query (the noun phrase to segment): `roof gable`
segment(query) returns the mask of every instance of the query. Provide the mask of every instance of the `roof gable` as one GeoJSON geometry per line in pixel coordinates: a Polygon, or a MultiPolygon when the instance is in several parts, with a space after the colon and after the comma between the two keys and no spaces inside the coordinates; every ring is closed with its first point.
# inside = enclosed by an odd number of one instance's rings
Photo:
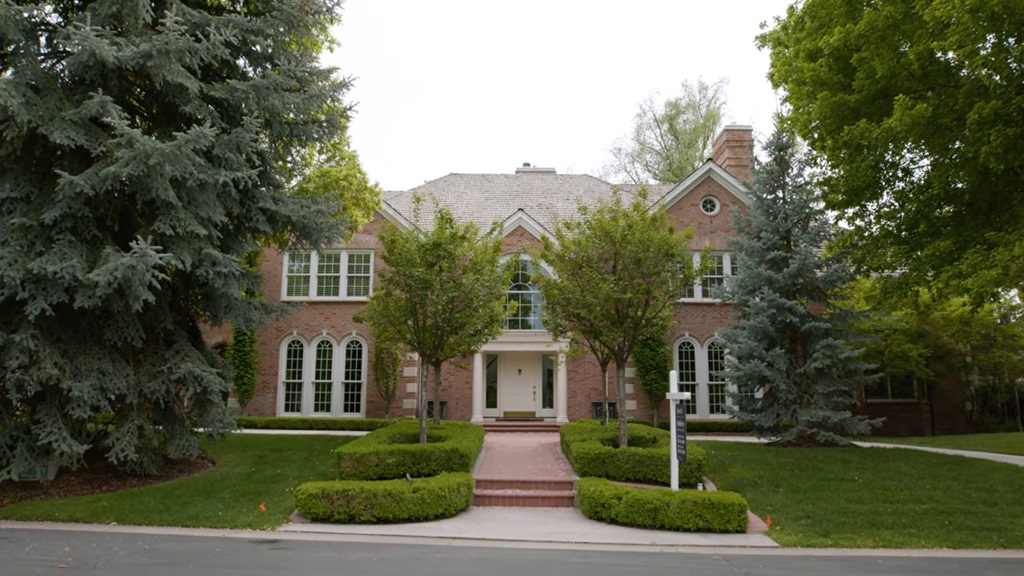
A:
{"type": "Polygon", "coordinates": [[[698,184],[709,178],[716,182],[746,205],[750,205],[750,199],[747,187],[741,182],[713,161],[708,160],[682,182],[675,186],[657,201],[656,205],[667,209],[679,201],[696,188],[698,184]]]}

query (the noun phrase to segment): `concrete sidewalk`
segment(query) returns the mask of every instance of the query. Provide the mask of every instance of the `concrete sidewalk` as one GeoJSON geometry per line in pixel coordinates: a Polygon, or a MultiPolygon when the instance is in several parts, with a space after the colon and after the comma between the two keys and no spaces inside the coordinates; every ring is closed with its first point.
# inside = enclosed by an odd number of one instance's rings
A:
{"type": "Polygon", "coordinates": [[[278,530],[282,532],[292,532],[363,536],[428,538],[543,544],[587,544],[625,546],[690,547],[699,546],[749,548],[776,548],[778,544],[762,534],[727,534],[687,533],[640,529],[607,524],[587,519],[575,508],[524,508],[472,507],[467,511],[451,518],[431,522],[408,524],[372,525],[347,525],[292,522],[278,530]]]}

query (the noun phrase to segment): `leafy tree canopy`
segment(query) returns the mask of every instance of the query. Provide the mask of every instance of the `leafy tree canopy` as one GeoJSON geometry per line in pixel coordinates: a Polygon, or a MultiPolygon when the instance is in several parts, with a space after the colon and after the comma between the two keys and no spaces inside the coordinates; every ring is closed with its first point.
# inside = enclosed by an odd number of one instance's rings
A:
{"type": "MultiPolygon", "coordinates": [[[[505,299],[510,277],[500,262],[501,238],[497,226],[485,233],[472,223],[458,223],[449,208],[437,205],[432,228],[428,230],[389,227],[381,236],[383,265],[378,268],[374,292],[358,319],[369,323],[373,331],[405,345],[420,358],[421,443],[426,441],[426,412],[423,408],[426,395],[426,366],[434,368],[435,384],[435,406],[439,406],[440,368],[445,361],[475,351],[499,334],[506,314],[505,299]]],[[[414,221],[418,222],[419,203],[415,210],[414,221]]],[[[441,410],[434,410],[435,420],[441,410]]]]}
{"type": "Polygon", "coordinates": [[[787,15],[758,37],[759,46],[771,50],[770,80],[783,92],[788,111],[787,124],[827,161],[823,183],[829,209],[836,212],[850,229],[856,262],[875,271],[899,271],[908,282],[934,277],[978,299],[991,298],[995,290],[1021,288],[1024,271],[1024,95],[1024,10],[1018,0],[807,0],[789,7],[787,15]]]}
{"type": "MultiPolygon", "coordinates": [[[[617,364],[618,399],[625,399],[625,367],[640,337],[660,322],[683,297],[696,276],[687,246],[693,230],[676,231],[670,224],[663,208],[649,206],[646,190],[642,190],[628,202],[616,191],[610,199],[591,206],[579,205],[576,217],[557,224],[552,237],[543,239],[543,252],[538,256],[552,267],[554,276],[538,276],[538,282],[545,297],[545,325],[554,336],[568,336],[583,341],[596,355],[605,355],[617,364]]],[[[627,446],[625,402],[619,401],[619,446],[627,446]]]]}
{"type": "Polygon", "coordinates": [[[612,158],[603,171],[604,177],[616,183],[647,184],[653,183],[674,184],[681,182],[711,156],[711,147],[723,121],[725,79],[710,84],[698,79],[696,83],[682,82],[680,94],[662,100],[654,93],[640,103],[635,116],[632,133],[616,142],[611,149],[612,158]]]}
{"type": "Polygon", "coordinates": [[[332,43],[330,27],[339,21],[340,1],[280,0],[261,2],[96,1],[92,2],[0,2],[0,251],[0,474],[4,479],[45,461],[74,467],[91,448],[127,472],[155,472],[164,458],[196,455],[200,449],[193,430],[225,431],[232,426],[221,397],[226,387],[224,365],[204,344],[201,326],[226,323],[248,327],[267,317],[271,305],[245,296],[259,293],[260,277],[243,264],[242,257],[272,236],[313,247],[337,240],[343,232],[331,216],[343,210],[337,197],[300,198],[287,192],[301,174],[303,157],[316,143],[340,141],[345,127],[348,80],[319,65],[320,50],[332,43]]]}

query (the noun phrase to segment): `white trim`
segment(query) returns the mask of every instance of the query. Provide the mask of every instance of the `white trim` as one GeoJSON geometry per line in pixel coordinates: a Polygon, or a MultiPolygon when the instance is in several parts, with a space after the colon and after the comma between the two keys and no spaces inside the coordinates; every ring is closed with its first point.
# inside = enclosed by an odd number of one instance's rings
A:
{"type": "Polygon", "coordinates": [[[277,416],[328,417],[365,417],[368,400],[367,395],[368,373],[368,346],[365,338],[357,334],[350,335],[339,341],[325,329],[310,341],[293,331],[283,338],[279,344],[279,352],[276,412],[277,416]],[[361,367],[360,412],[344,413],[344,364],[347,345],[353,341],[358,341],[362,347],[361,367]],[[293,342],[300,342],[303,352],[300,412],[285,412],[285,376],[288,345],[293,342]],[[331,380],[331,406],[328,412],[314,413],[316,364],[316,352],[320,342],[329,342],[332,353],[331,380]]]}
{"type": "MultiPolygon", "coordinates": [[[[703,280],[707,275],[696,278],[692,287],[694,293],[694,297],[685,297],[681,299],[683,302],[694,303],[706,302],[709,303],[715,303],[722,302],[722,298],[715,298],[705,297],[703,293],[703,280]]],[[[735,267],[732,261],[735,253],[730,251],[710,251],[709,256],[722,256],[723,268],[723,275],[726,283],[733,275],[732,271],[735,267]]],[[[692,252],[693,266],[699,267],[701,252],[692,252]]]]}
{"type": "Polygon", "coordinates": [[[669,208],[687,195],[707,178],[711,178],[746,205],[750,205],[750,198],[746,186],[737,179],[711,160],[707,160],[683,181],[675,186],[654,204],[655,207],[669,208]]]}
{"type": "Polygon", "coordinates": [[[394,225],[405,231],[408,231],[416,229],[415,225],[387,202],[386,200],[383,200],[380,207],[377,211],[383,217],[394,225]]]}
{"type": "Polygon", "coordinates": [[[535,219],[520,208],[505,220],[502,224],[501,234],[503,238],[507,236],[517,228],[521,227],[536,238],[540,240],[546,237],[553,239],[552,234],[542,225],[535,219]]]}
{"type": "MultiPolygon", "coordinates": [[[[287,302],[309,301],[326,302],[366,302],[373,293],[375,266],[375,255],[373,249],[328,249],[320,251],[313,250],[309,251],[296,250],[284,252],[282,258],[282,267],[280,300],[287,302]],[[317,296],[319,259],[321,254],[340,254],[339,271],[339,285],[338,296],[317,296]],[[364,296],[347,296],[349,273],[349,256],[354,254],[369,254],[370,258],[369,267],[369,281],[368,294],[364,296]],[[309,254],[308,291],[304,296],[288,296],[289,265],[290,258],[293,253],[309,254]]],[[[359,277],[365,276],[360,273],[359,277]]]]}

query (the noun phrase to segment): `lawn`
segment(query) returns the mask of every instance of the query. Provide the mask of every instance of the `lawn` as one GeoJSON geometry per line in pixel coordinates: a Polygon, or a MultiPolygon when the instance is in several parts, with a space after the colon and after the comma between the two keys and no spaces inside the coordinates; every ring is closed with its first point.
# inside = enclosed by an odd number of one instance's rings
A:
{"type": "Polygon", "coordinates": [[[705,441],[695,443],[707,450],[709,476],[720,489],[739,492],[747,499],[752,511],[763,519],[770,515],[773,523],[767,535],[783,546],[861,548],[873,547],[890,548],[1024,549],[1024,468],[1012,465],[918,451],[875,448],[776,448],[753,444],[705,441]]]}
{"type": "Polygon", "coordinates": [[[54,500],[34,500],[0,508],[0,518],[12,520],[33,520],[252,529],[271,529],[286,523],[294,507],[291,491],[303,481],[333,478],[335,474],[333,449],[354,439],[350,437],[318,435],[260,435],[237,434],[204,445],[217,465],[206,472],[156,485],[111,493],[54,500]],[[262,503],[267,511],[259,509],[262,503]]]}
{"type": "Polygon", "coordinates": [[[924,437],[864,437],[863,441],[874,442],[923,446],[999,453],[1024,456],[1024,432],[1011,432],[1007,433],[996,433],[934,436],[924,437]]]}

